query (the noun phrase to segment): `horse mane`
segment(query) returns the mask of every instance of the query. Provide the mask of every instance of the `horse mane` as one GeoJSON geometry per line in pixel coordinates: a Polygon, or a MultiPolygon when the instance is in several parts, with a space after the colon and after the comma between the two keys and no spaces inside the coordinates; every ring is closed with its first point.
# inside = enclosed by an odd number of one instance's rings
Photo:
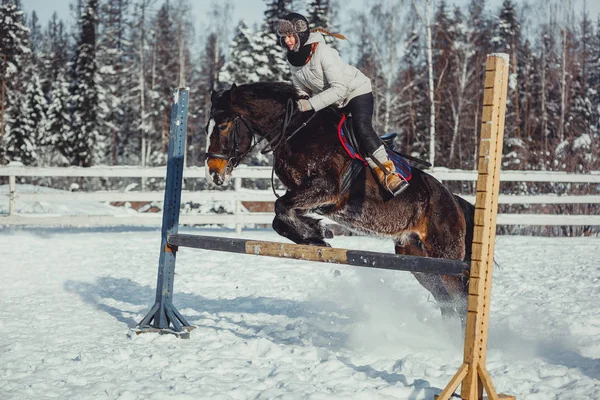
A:
{"type": "Polygon", "coordinates": [[[257,82],[255,83],[244,84],[235,88],[233,92],[233,97],[238,101],[244,102],[249,101],[266,99],[275,101],[285,105],[288,99],[299,100],[299,94],[295,88],[291,83],[283,82],[257,82]]]}

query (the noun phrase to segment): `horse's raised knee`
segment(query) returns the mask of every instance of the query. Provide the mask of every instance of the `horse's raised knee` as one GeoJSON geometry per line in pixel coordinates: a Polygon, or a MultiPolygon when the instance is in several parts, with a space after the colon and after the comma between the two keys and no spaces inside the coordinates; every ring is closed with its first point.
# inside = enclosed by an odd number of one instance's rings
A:
{"type": "Polygon", "coordinates": [[[286,227],[282,220],[276,216],[273,220],[272,224],[272,228],[279,234],[283,236],[285,236],[286,229],[284,228],[286,227]]]}
{"type": "Polygon", "coordinates": [[[289,207],[287,207],[281,199],[281,198],[277,200],[276,201],[274,207],[275,214],[278,215],[283,215],[288,213],[289,211],[289,207]]]}
{"type": "Polygon", "coordinates": [[[407,232],[399,238],[395,240],[395,252],[398,254],[420,256],[425,256],[427,255],[420,237],[416,232],[407,232]]]}

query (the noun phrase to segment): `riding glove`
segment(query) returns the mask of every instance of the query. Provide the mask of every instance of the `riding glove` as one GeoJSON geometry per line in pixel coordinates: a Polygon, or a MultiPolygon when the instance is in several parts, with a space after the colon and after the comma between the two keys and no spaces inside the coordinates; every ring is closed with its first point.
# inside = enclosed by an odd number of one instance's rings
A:
{"type": "Polygon", "coordinates": [[[298,110],[302,112],[305,112],[313,109],[313,107],[309,101],[304,99],[300,99],[297,103],[298,110]]]}

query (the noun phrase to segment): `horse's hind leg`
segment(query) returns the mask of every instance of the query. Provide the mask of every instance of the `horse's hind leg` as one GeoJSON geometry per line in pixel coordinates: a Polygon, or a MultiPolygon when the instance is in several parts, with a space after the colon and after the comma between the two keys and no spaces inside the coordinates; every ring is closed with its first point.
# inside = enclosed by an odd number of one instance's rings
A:
{"type": "MultiPolygon", "coordinates": [[[[414,272],[413,275],[422,286],[431,293],[439,307],[444,320],[452,320],[457,317],[455,308],[455,304],[452,297],[448,291],[441,276],[439,275],[414,272]]],[[[423,257],[427,256],[424,246],[419,237],[416,233],[410,233],[404,235],[395,241],[395,252],[398,254],[418,256],[423,257]]]]}
{"type": "Polygon", "coordinates": [[[276,215],[272,225],[276,232],[298,244],[304,244],[322,246],[330,246],[322,239],[334,237],[329,229],[319,223],[319,220],[305,216],[308,210],[321,204],[312,197],[310,191],[300,191],[300,196],[295,195],[289,191],[275,202],[275,211],[276,215]]]}
{"type": "MultiPolygon", "coordinates": [[[[459,260],[463,260],[465,255],[464,240],[464,231],[462,231],[447,229],[445,234],[430,235],[423,244],[426,254],[431,257],[459,260]]],[[[443,275],[438,276],[450,298],[454,309],[454,313],[461,321],[464,325],[466,321],[468,290],[467,277],[443,275]]]]}

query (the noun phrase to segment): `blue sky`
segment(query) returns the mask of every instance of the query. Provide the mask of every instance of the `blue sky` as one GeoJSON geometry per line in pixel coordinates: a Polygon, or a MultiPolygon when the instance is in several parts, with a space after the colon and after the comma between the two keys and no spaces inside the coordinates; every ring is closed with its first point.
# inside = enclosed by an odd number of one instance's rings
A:
{"type": "MultiPolygon", "coordinates": [[[[69,20],[69,0],[22,0],[25,11],[29,14],[33,9],[37,12],[40,19],[44,25],[54,11],[58,12],[60,17],[69,20]]],[[[234,5],[233,26],[241,19],[245,19],[249,25],[262,22],[265,5],[265,0],[232,0],[234,5]]],[[[215,0],[190,0],[194,10],[194,16],[198,22],[197,29],[199,30],[203,23],[207,22],[205,12],[215,0]]],[[[371,3],[367,0],[341,0],[340,3],[344,5],[345,9],[352,9],[359,10],[371,3]]],[[[600,12],[600,0],[587,0],[587,6],[594,21],[600,12]]],[[[501,4],[503,0],[487,0],[488,7],[498,8],[501,4]]],[[[467,4],[469,0],[448,0],[448,3],[467,4]]],[[[584,0],[574,0],[580,10],[584,0]]],[[[522,0],[516,0],[519,4],[522,0]]],[[[530,1],[531,4],[536,1],[530,1]]],[[[156,2],[160,4],[160,0],[156,2]]]]}

